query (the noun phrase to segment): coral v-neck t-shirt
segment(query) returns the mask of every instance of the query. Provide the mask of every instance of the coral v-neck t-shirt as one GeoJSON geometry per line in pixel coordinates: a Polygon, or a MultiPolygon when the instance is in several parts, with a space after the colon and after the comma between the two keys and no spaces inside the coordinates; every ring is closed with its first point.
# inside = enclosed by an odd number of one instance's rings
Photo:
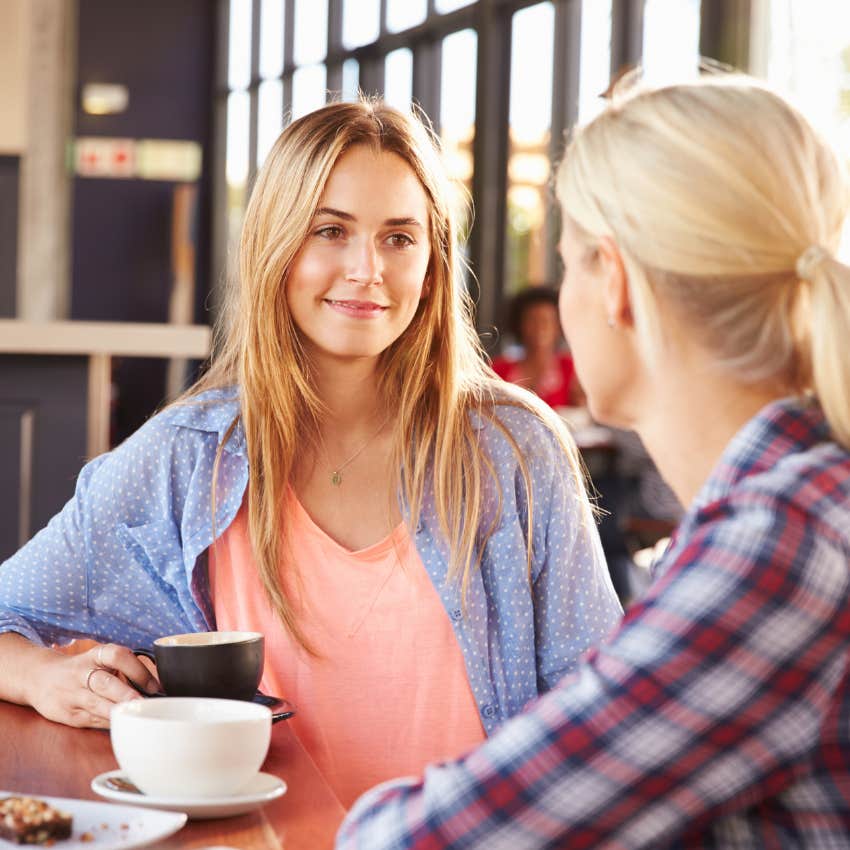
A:
{"type": "Polygon", "coordinates": [[[287,502],[291,544],[300,578],[284,582],[304,633],[318,655],[312,656],[299,647],[274,616],[262,590],[249,541],[246,505],[209,551],[211,591],[219,630],[254,630],[265,634],[264,692],[285,697],[297,706],[297,715],[288,722],[343,805],[347,807],[366,789],[390,778],[420,773],[428,762],[458,757],[486,736],[466,674],[463,657],[448,616],[404,524],[400,524],[386,539],[355,553],[344,548],[317,527],[291,490],[287,502]]]}

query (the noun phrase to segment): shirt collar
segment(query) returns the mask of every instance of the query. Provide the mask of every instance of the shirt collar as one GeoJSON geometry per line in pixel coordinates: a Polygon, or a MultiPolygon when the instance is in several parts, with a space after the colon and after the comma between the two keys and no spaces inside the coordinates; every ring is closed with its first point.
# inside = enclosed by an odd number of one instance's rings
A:
{"type": "Polygon", "coordinates": [[[169,411],[170,420],[175,424],[184,427],[217,434],[219,443],[223,441],[234,420],[238,421],[224,446],[224,451],[235,455],[244,456],[246,452],[246,441],[240,413],[239,393],[237,387],[227,387],[207,391],[172,406],[169,411]]]}
{"type": "Polygon", "coordinates": [[[788,397],[770,403],[744,425],[730,441],[692,505],[692,509],[697,509],[726,496],[736,484],[744,478],[770,469],[784,456],[801,452],[831,439],[828,425],[819,404],[813,397],[788,397]]]}

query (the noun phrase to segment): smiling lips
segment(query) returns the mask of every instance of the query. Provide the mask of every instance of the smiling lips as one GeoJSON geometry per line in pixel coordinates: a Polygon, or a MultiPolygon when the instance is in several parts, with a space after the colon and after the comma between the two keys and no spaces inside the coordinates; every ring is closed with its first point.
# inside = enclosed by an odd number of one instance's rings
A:
{"type": "Polygon", "coordinates": [[[324,299],[324,303],[334,310],[350,317],[359,318],[372,318],[377,316],[384,312],[389,307],[374,302],[353,300],[342,300],[324,299]]]}

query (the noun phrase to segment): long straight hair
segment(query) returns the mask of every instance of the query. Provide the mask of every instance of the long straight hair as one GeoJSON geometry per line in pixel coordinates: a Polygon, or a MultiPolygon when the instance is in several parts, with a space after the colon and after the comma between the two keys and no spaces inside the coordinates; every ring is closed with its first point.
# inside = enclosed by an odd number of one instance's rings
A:
{"type": "MultiPolygon", "coordinates": [[[[450,550],[449,578],[461,581],[464,597],[481,552],[499,519],[488,511],[487,527],[482,527],[488,481],[497,482],[491,462],[481,451],[469,413],[474,410],[489,417],[500,427],[494,408],[501,403],[520,406],[532,412],[551,429],[581,489],[581,475],[574,445],[561,421],[527,393],[502,385],[489,369],[471,319],[471,306],[462,280],[453,201],[435,138],[424,122],[375,100],[330,104],[291,123],[279,137],[258,175],[245,215],[240,246],[239,279],[217,332],[218,350],[211,369],[189,393],[189,398],[209,388],[238,386],[250,471],[248,494],[249,532],[257,567],[269,603],[295,639],[310,651],[280,579],[282,570],[292,570],[283,504],[299,453],[303,454],[305,438],[315,446],[323,407],[285,297],[287,278],[294,260],[304,242],[328,178],[342,155],[356,144],[401,156],[419,180],[428,199],[431,253],[428,270],[428,289],[407,329],[379,358],[379,394],[387,409],[396,412],[392,459],[399,472],[397,496],[401,494],[410,526],[415,527],[422,510],[426,484],[431,482],[438,523],[450,550]]],[[[524,454],[505,428],[501,428],[515,450],[528,496],[530,529],[534,498],[524,454]]],[[[529,569],[532,555],[529,532],[527,554],[529,569]]]]}

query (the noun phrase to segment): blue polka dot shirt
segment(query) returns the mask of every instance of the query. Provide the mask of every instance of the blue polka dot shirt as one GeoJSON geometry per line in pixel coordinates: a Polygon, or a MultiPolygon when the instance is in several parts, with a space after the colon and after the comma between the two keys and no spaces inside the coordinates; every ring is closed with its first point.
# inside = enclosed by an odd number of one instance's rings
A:
{"type": "MultiPolygon", "coordinates": [[[[84,636],[134,647],[149,646],[158,636],[215,628],[204,553],[213,541],[211,491],[216,449],[239,411],[235,390],[208,392],[192,402],[173,406],[158,414],[120,446],[88,463],[79,474],[74,498],[26,545],[0,567],[0,632],[15,631],[43,646],[84,636]]],[[[611,586],[589,505],[548,429],[535,416],[517,407],[499,406],[497,416],[524,453],[533,485],[532,568],[528,576],[526,549],[527,496],[518,463],[506,436],[484,417],[476,423],[480,447],[492,459],[502,492],[502,518],[485,548],[463,604],[459,584],[447,580],[448,549],[440,533],[432,496],[427,492],[414,537],[419,554],[440,595],[463,653],[469,678],[487,734],[571,670],[584,650],[600,641],[620,619],[621,609],[611,586]]],[[[220,535],[232,522],[242,502],[249,478],[244,433],[238,423],[223,450],[218,474],[215,531],[220,535]]]]}

